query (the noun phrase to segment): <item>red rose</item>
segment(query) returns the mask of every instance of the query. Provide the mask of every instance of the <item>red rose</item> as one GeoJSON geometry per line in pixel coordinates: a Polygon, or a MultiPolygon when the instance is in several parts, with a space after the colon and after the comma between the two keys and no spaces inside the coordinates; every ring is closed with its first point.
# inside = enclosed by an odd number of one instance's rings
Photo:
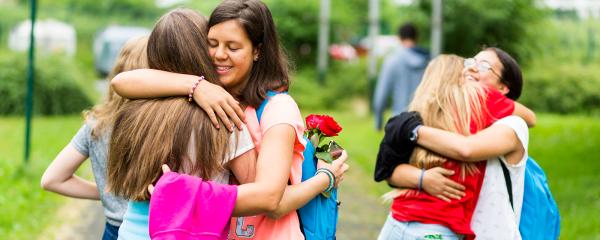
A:
{"type": "Polygon", "coordinates": [[[306,119],[307,130],[319,129],[323,135],[328,137],[337,136],[342,129],[338,124],[332,117],[325,115],[318,115],[310,114],[306,119]]]}
{"type": "Polygon", "coordinates": [[[306,122],[307,130],[319,129],[318,128],[318,127],[322,121],[321,120],[320,116],[312,114],[306,117],[306,122]]]}
{"type": "Polygon", "coordinates": [[[342,127],[331,117],[326,115],[322,115],[321,118],[321,124],[319,125],[319,129],[325,136],[330,137],[337,136],[338,134],[342,129],[342,127]]]}

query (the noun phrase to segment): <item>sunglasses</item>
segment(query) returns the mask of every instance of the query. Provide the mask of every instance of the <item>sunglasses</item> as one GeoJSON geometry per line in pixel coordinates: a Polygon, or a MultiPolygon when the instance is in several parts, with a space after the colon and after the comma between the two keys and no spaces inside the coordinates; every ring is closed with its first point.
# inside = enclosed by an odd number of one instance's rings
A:
{"type": "Polygon", "coordinates": [[[466,58],[468,59],[464,59],[463,65],[467,68],[473,68],[475,67],[480,73],[484,73],[490,71],[495,75],[502,79],[502,78],[492,67],[488,62],[478,62],[476,59],[472,58],[466,58]]]}

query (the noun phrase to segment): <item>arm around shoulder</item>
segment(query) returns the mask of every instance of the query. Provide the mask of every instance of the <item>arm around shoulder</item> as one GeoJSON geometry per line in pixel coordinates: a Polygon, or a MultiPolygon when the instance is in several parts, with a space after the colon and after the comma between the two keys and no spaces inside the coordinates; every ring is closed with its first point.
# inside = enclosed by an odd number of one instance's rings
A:
{"type": "Polygon", "coordinates": [[[418,140],[418,144],[442,155],[456,160],[470,162],[482,161],[492,157],[503,155],[512,151],[518,146],[519,140],[512,128],[499,124],[495,124],[473,135],[466,136],[447,131],[429,127],[421,127],[418,131],[419,136],[418,140]]]}
{"type": "Polygon", "coordinates": [[[126,98],[134,99],[143,98],[163,97],[172,96],[182,96],[187,95],[190,88],[199,77],[198,76],[175,73],[151,69],[139,69],[135,70],[123,72],[116,75],[111,81],[111,85],[117,94],[126,98]]]}

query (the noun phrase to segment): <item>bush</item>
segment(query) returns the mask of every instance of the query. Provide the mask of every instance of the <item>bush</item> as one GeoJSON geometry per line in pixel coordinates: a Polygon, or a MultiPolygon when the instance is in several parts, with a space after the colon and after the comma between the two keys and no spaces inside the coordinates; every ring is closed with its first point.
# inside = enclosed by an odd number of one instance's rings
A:
{"type": "MultiPolygon", "coordinates": [[[[305,66],[313,64],[316,62],[318,50],[317,41],[318,43],[320,5],[319,1],[277,0],[265,0],[273,16],[281,42],[285,47],[294,63],[299,66],[305,66]]],[[[368,13],[367,15],[368,4],[367,1],[357,0],[331,0],[330,25],[330,43],[343,42],[348,42],[355,43],[357,39],[367,34],[368,13]]],[[[384,0],[382,4],[386,7],[389,0],[384,0]]]]}
{"type": "MultiPolygon", "coordinates": [[[[483,45],[497,46],[514,55],[518,60],[522,61],[529,58],[526,52],[522,51],[522,45],[531,41],[536,41],[534,34],[528,31],[546,16],[547,12],[537,7],[534,0],[514,0],[510,1],[502,0],[473,1],[467,0],[454,0],[452,1],[443,1],[442,8],[443,19],[442,36],[443,41],[442,52],[457,54],[463,56],[471,56],[478,52],[483,45]]],[[[421,39],[425,40],[430,37],[432,0],[418,0],[414,5],[407,7],[404,11],[416,11],[409,14],[418,16],[416,22],[420,28],[428,31],[422,31],[421,39]]]]}
{"type": "Polygon", "coordinates": [[[316,109],[331,109],[339,107],[343,107],[343,104],[347,104],[349,99],[356,97],[364,97],[369,96],[368,82],[365,59],[360,59],[360,62],[352,63],[333,61],[326,76],[323,84],[319,83],[317,72],[311,68],[305,68],[297,73],[293,78],[291,90],[290,92],[301,108],[316,109]]]}
{"type": "Polygon", "coordinates": [[[540,23],[540,27],[546,30],[538,33],[539,39],[536,44],[545,51],[536,52],[531,60],[523,64],[524,78],[524,89],[523,96],[521,101],[536,111],[563,113],[600,113],[600,70],[594,67],[600,63],[597,54],[595,34],[600,30],[600,23],[593,21],[589,21],[550,19],[540,23]]]}
{"type": "MultiPolygon", "coordinates": [[[[36,114],[49,115],[68,114],[81,112],[84,109],[91,106],[93,102],[89,95],[83,89],[81,82],[83,75],[73,62],[61,56],[49,56],[41,57],[36,63],[34,85],[33,112],[36,114]]],[[[0,115],[19,115],[25,112],[25,104],[27,73],[27,58],[25,54],[3,53],[0,59],[0,95],[3,99],[0,102],[0,115]]]]}
{"type": "Polygon", "coordinates": [[[599,69],[577,63],[566,63],[557,64],[552,60],[534,63],[525,70],[525,77],[523,97],[519,100],[536,111],[564,113],[600,113],[600,78],[600,71],[599,69]]]}

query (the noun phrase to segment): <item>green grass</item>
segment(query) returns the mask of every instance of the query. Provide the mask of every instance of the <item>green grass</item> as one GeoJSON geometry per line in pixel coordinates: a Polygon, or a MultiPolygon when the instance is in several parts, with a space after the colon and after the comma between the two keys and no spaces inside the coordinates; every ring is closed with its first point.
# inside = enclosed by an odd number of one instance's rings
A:
{"type": "MultiPolygon", "coordinates": [[[[529,154],[545,169],[554,198],[557,202],[561,216],[561,239],[600,239],[600,193],[600,122],[599,118],[576,116],[564,116],[539,114],[538,125],[530,131],[529,154]]],[[[350,112],[334,112],[326,114],[332,115],[344,129],[336,140],[348,150],[350,157],[349,164],[354,168],[360,168],[371,175],[374,170],[375,160],[379,143],[384,133],[374,131],[373,118],[369,116],[360,117],[350,112]]],[[[364,189],[369,193],[379,195],[389,190],[386,184],[381,183],[375,189],[364,189]]],[[[371,178],[364,181],[373,181],[371,178]]]]}
{"type": "MultiPolygon", "coordinates": [[[[56,194],[41,190],[39,182],[44,170],[57,154],[70,140],[82,123],[82,118],[78,116],[70,116],[66,117],[35,118],[32,123],[31,150],[31,157],[29,163],[25,165],[23,160],[24,148],[24,118],[0,118],[0,190],[0,208],[2,212],[0,216],[0,235],[2,239],[33,239],[54,219],[54,212],[64,202],[65,198],[56,194]]],[[[83,169],[90,169],[84,165],[83,169]]]]}
{"type": "Polygon", "coordinates": [[[538,126],[531,131],[530,146],[530,154],[546,171],[550,186],[558,205],[561,216],[561,239],[600,239],[600,157],[600,118],[568,116],[546,115],[539,118],[538,126]]]}

